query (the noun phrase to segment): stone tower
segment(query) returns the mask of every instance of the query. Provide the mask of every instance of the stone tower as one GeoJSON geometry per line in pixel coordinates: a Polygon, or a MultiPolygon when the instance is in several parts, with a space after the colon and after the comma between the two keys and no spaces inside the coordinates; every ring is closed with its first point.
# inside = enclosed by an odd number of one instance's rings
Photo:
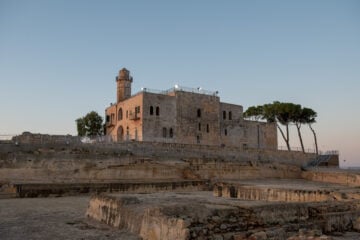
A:
{"type": "Polygon", "coordinates": [[[116,77],[117,87],[117,103],[121,102],[122,101],[131,97],[131,84],[133,80],[131,76],[130,77],[130,73],[126,68],[122,68],[119,72],[118,76],[116,77]]]}

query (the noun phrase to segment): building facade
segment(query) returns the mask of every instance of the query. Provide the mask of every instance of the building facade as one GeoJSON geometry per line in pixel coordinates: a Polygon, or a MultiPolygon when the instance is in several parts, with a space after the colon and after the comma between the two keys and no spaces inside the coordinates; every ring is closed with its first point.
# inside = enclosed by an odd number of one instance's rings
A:
{"type": "Polygon", "coordinates": [[[243,115],[243,106],[221,102],[217,92],[210,92],[199,89],[192,89],[175,86],[174,88],[164,91],[155,91],[147,89],[143,89],[135,95],[131,95],[131,84],[133,80],[128,69],[122,68],[116,78],[117,88],[117,102],[108,107],[105,111],[106,115],[106,134],[110,136],[115,141],[145,141],[211,145],[277,149],[277,132],[276,125],[272,123],[257,122],[244,120],[243,115]]]}

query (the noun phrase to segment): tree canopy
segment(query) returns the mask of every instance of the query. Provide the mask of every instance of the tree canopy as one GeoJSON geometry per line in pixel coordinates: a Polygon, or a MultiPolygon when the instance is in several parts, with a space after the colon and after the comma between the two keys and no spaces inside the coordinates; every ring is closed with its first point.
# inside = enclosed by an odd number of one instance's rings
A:
{"type": "Polygon", "coordinates": [[[314,123],[317,115],[315,111],[310,108],[303,107],[299,104],[294,104],[294,103],[274,101],[273,103],[249,107],[244,113],[245,118],[258,120],[261,119],[265,120],[268,122],[275,122],[286,144],[289,151],[291,150],[290,146],[289,131],[289,125],[292,124],[296,125],[300,142],[301,143],[302,151],[305,152],[302,138],[300,129],[302,124],[308,124],[310,128],[313,133],[316,147],[316,153],[318,152],[317,145],[316,135],[314,130],[310,124],[314,123]],[[285,126],[286,132],[283,131],[279,124],[285,126]]]}
{"type": "Polygon", "coordinates": [[[80,118],[76,119],[77,129],[79,137],[80,136],[98,136],[103,134],[103,118],[97,113],[98,112],[92,111],[80,118]]]}

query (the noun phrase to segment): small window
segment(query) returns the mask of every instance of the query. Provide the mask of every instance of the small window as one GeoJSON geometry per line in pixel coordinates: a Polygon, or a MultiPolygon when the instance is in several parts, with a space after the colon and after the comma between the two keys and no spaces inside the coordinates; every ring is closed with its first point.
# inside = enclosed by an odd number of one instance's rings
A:
{"type": "Polygon", "coordinates": [[[108,115],[106,115],[106,122],[109,122],[110,120],[110,116],[108,115]]]}
{"type": "Polygon", "coordinates": [[[226,111],[223,111],[223,118],[225,121],[226,117],[226,111]]]}
{"type": "Polygon", "coordinates": [[[200,144],[200,136],[197,136],[197,143],[200,144]]]}
{"type": "Polygon", "coordinates": [[[198,130],[201,131],[201,123],[198,123],[198,130]]]}
{"type": "Polygon", "coordinates": [[[173,130],[174,129],[170,128],[169,133],[169,137],[172,138],[173,138],[173,130]]]}
{"type": "Polygon", "coordinates": [[[150,106],[150,115],[153,115],[154,114],[154,110],[153,106],[150,106]]]}
{"type": "Polygon", "coordinates": [[[166,138],[167,136],[167,130],[164,126],[163,131],[163,138],[166,138]]]}
{"type": "Polygon", "coordinates": [[[122,120],[123,118],[123,112],[121,107],[118,112],[118,121],[122,120]]]}
{"type": "Polygon", "coordinates": [[[197,117],[200,118],[201,116],[201,109],[197,109],[197,117]]]}
{"type": "Polygon", "coordinates": [[[206,127],[206,132],[209,133],[209,124],[207,124],[206,127]]]}
{"type": "Polygon", "coordinates": [[[229,111],[228,116],[229,120],[232,120],[232,113],[233,112],[229,111]]]}
{"type": "Polygon", "coordinates": [[[114,122],[115,118],[115,114],[113,112],[111,115],[111,122],[114,122]]]}
{"type": "Polygon", "coordinates": [[[130,136],[129,131],[129,127],[127,125],[126,132],[127,140],[129,140],[129,134],[130,136]]]}
{"type": "Polygon", "coordinates": [[[159,107],[156,107],[156,115],[159,116],[160,115],[160,111],[159,107]]]}
{"type": "Polygon", "coordinates": [[[227,129],[224,130],[224,135],[227,136],[227,129]]]}
{"type": "Polygon", "coordinates": [[[136,106],[138,107],[135,107],[135,114],[141,113],[140,112],[140,106],[136,106]]]}
{"type": "Polygon", "coordinates": [[[126,119],[128,119],[128,109],[126,112],[126,119]]]}

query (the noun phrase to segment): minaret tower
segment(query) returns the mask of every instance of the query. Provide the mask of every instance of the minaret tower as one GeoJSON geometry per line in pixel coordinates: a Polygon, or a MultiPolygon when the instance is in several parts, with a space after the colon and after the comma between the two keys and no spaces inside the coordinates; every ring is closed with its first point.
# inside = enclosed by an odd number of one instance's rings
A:
{"type": "Polygon", "coordinates": [[[125,68],[122,68],[119,72],[118,76],[116,77],[117,87],[117,103],[118,103],[131,97],[131,84],[133,80],[134,79],[130,76],[130,72],[125,68]]]}

